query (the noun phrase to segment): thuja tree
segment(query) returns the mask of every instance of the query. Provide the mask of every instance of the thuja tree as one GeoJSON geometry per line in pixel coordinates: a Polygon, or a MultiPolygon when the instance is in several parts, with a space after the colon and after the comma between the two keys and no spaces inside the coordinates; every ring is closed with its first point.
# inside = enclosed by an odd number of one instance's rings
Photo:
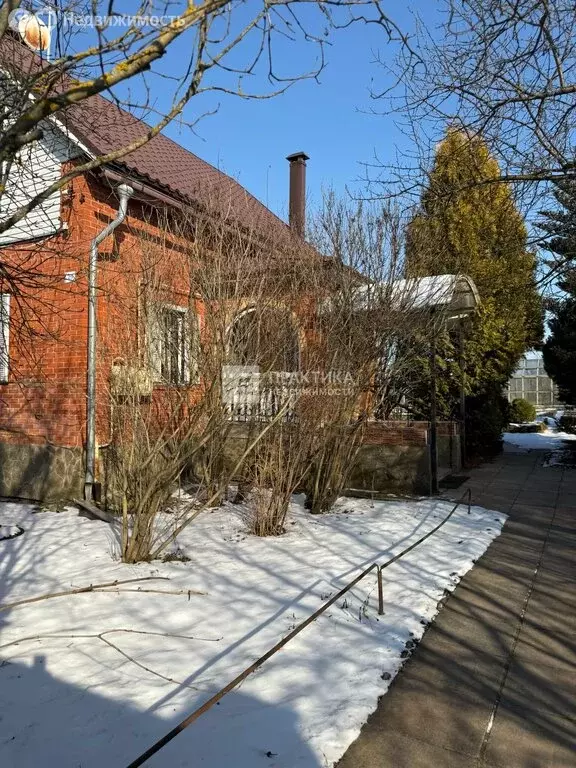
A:
{"type": "MultiPolygon", "coordinates": [[[[527,250],[527,231],[522,217],[515,205],[508,185],[488,183],[499,175],[499,165],[481,138],[450,129],[437,149],[427,188],[423,192],[420,207],[410,224],[407,249],[407,273],[412,276],[449,273],[463,273],[472,277],[479,291],[481,303],[475,315],[466,321],[466,327],[455,330],[437,330],[436,343],[439,372],[439,413],[446,418],[458,415],[460,388],[463,384],[469,400],[468,411],[471,422],[466,434],[470,452],[482,455],[497,446],[507,413],[500,400],[502,391],[522,354],[540,340],[542,332],[542,308],[535,282],[536,257],[527,250]],[[477,426],[484,410],[490,411],[490,430],[484,430],[480,440],[477,426]]],[[[414,410],[426,418],[430,384],[428,359],[424,356],[420,360],[414,404],[414,410]]]]}

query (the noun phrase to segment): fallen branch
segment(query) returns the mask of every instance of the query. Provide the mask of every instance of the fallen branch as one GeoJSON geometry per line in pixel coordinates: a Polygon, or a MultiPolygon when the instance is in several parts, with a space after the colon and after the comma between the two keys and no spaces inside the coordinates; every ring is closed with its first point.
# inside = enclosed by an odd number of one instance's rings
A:
{"type": "Polygon", "coordinates": [[[104,635],[116,633],[120,633],[148,635],[180,639],[193,640],[205,642],[218,642],[222,640],[222,637],[211,638],[191,636],[162,632],[121,628],[114,628],[98,633],[44,633],[21,637],[0,645],[0,650],[22,643],[36,640],[53,639],[81,639],[100,638],[104,635]]]}
{"type": "Polygon", "coordinates": [[[184,682],[173,679],[142,664],[105,637],[107,635],[119,633],[160,636],[162,637],[201,641],[206,642],[219,642],[223,638],[206,638],[151,631],[138,630],[123,628],[116,628],[97,633],[55,633],[39,634],[20,638],[1,645],[0,650],[8,647],[35,640],[39,641],[45,639],[99,639],[126,659],[148,673],[160,678],[169,683],[193,690],[200,690],[197,687],[184,682]]]}
{"type": "Polygon", "coordinates": [[[109,588],[97,591],[120,593],[128,592],[143,593],[168,594],[173,595],[188,595],[188,600],[192,595],[205,596],[207,593],[199,591],[187,589],[177,590],[166,590],[144,589],[137,588],[135,589],[117,589],[109,588]]]}
{"type": "Polygon", "coordinates": [[[59,592],[50,593],[30,598],[27,598],[11,603],[0,605],[0,612],[4,611],[26,604],[37,602],[44,600],[66,596],[92,592],[124,584],[154,580],[170,580],[169,577],[152,576],[143,577],[125,580],[118,580],[111,582],[87,586],[59,592]]]}
{"type": "Polygon", "coordinates": [[[104,637],[106,635],[118,632],[122,632],[140,634],[148,634],[167,637],[175,637],[183,639],[190,639],[217,642],[223,638],[218,638],[210,639],[166,634],[164,633],[125,629],[113,629],[101,633],[96,636],[107,645],[115,650],[129,661],[145,671],[170,683],[193,690],[199,690],[198,687],[171,678],[146,666],[132,657],[112,642],[104,637]]]}

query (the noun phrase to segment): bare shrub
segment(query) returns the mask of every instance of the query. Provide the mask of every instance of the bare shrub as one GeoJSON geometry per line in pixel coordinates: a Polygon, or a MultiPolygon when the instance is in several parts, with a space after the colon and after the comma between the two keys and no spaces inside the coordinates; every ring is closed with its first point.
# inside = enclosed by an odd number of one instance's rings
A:
{"type": "Polygon", "coordinates": [[[335,424],[327,425],[319,428],[315,436],[316,448],[306,478],[306,500],[305,505],[312,514],[322,514],[329,511],[337,499],[346,488],[349,476],[362,441],[363,427],[364,421],[359,419],[356,423],[351,425],[335,424]]]}
{"type": "MultiPolygon", "coordinates": [[[[156,212],[162,226],[161,242],[156,234],[148,238],[142,230],[125,292],[111,291],[108,300],[110,327],[101,342],[101,356],[113,359],[108,387],[110,438],[106,451],[108,503],[123,513],[122,557],[129,563],[158,557],[176,537],[205,507],[221,503],[230,482],[260,439],[275,424],[275,417],[252,425],[239,460],[232,461],[225,455],[232,422],[229,405],[223,389],[222,369],[230,358],[229,328],[240,311],[253,305],[258,313],[274,300],[271,285],[262,269],[263,245],[256,242],[256,234],[230,221],[219,221],[188,212],[168,217],[156,212]],[[188,493],[174,495],[183,484],[188,493]]],[[[237,335],[236,344],[246,341],[237,335]]]]}
{"type": "Polygon", "coordinates": [[[313,438],[310,448],[309,467],[305,478],[306,506],[314,513],[325,513],[345,489],[361,445],[366,421],[390,412],[402,402],[404,373],[414,359],[414,351],[407,342],[424,323],[425,313],[417,310],[415,296],[404,280],[403,250],[405,223],[397,210],[389,205],[343,202],[328,194],[313,226],[313,237],[316,247],[331,258],[329,290],[318,304],[314,320],[318,342],[310,354],[315,366],[328,373],[328,389],[333,395],[316,397],[302,412],[313,438]]]}
{"type": "Polygon", "coordinates": [[[200,409],[191,408],[180,393],[170,393],[166,396],[151,398],[144,402],[138,396],[137,389],[123,395],[114,393],[113,409],[111,421],[112,437],[107,457],[109,469],[109,497],[112,503],[122,511],[122,558],[126,563],[152,559],[159,554],[166,540],[171,537],[170,526],[180,523],[183,515],[190,516],[192,503],[185,509],[172,498],[182,472],[200,449],[203,440],[199,422],[200,409]],[[177,511],[163,526],[159,520],[159,514],[173,506],[177,511]]]}
{"type": "Polygon", "coordinates": [[[301,483],[306,467],[307,448],[298,425],[279,423],[272,429],[270,433],[258,443],[251,461],[252,470],[251,479],[252,490],[248,499],[247,512],[247,524],[250,532],[258,536],[280,535],[285,532],[285,525],[291,497],[301,483]]]}
{"type": "Polygon", "coordinates": [[[276,250],[247,229],[197,214],[172,217],[165,223],[166,243],[142,241],[141,275],[134,282],[136,295],[116,312],[115,343],[122,341],[123,356],[115,378],[125,387],[110,387],[112,437],[108,451],[112,494],[124,515],[123,557],[131,562],[158,556],[206,505],[220,504],[232,479],[239,481],[239,499],[247,497],[248,528],[258,536],[283,534],[292,493],[304,487],[312,512],[326,512],[345,488],[362,440],[364,425],[381,408],[390,407],[399,393],[381,382],[409,365],[411,350],[407,341],[422,319],[411,303],[413,296],[402,281],[402,222],[393,210],[349,206],[329,197],[318,223],[317,250],[296,239],[276,250]],[[185,242],[187,279],[175,283],[174,241],[185,242]],[[186,478],[196,479],[196,495],[174,498],[174,492],[186,478]],[[231,430],[242,424],[239,456],[229,457],[231,430]],[[148,374],[156,383],[146,395],[142,390],[148,374]],[[231,383],[222,372],[231,365],[233,372],[231,383]],[[119,331],[120,318],[126,322],[125,339],[119,331]],[[133,328],[143,326],[135,338],[133,328]],[[180,297],[174,307],[174,290],[180,297]]]}
{"type": "MultiPolygon", "coordinates": [[[[307,493],[306,506],[314,513],[326,513],[346,488],[363,439],[365,423],[383,413],[388,414],[399,405],[406,390],[407,375],[417,351],[409,342],[425,327],[428,314],[412,284],[404,279],[403,251],[404,223],[398,212],[391,207],[343,202],[328,194],[313,226],[314,255],[299,261],[299,280],[290,286],[294,299],[300,296],[300,322],[306,331],[297,370],[277,374],[275,381],[277,402],[289,397],[286,414],[287,424],[278,425],[248,458],[239,495],[241,501],[249,489],[249,528],[259,535],[276,535],[283,532],[291,494],[300,487],[307,493]]],[[[249,361],[259,361],[264,370],[274,373],[274,362],[266,363],[269,354],[286,368],[288,340],[281,338],[264,324],[257,351],[250,352],[249,361]]]]}

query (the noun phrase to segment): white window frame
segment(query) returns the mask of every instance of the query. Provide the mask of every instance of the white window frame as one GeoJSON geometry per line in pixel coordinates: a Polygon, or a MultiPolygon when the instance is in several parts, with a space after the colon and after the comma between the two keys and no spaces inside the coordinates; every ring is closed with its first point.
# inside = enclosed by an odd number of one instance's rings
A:
{"type": "Polygon", "coordinates": [[[10,294],[2,293],[0,296],[0,383],[7,383],[9,378],[9,364],[10,360],[9,351],[10,321],[10,294]]]}
{"type": "Polygon", "coordinates": [[[175,386],[189,386],[196,377],[196,356],[194,352],[197,339],[198,323],[196,314],[188,308],[172,304],[158,304],[154,307],[152,320],[149,331],[149,354],[155,382],[175,386]],[[178,338],[177,363],[178,377],[167,377],[163,371],[164,356],[166,355],[164,328],[162,321],[162,316],[166,312],[182,318],[177,330],[178,338]]]}

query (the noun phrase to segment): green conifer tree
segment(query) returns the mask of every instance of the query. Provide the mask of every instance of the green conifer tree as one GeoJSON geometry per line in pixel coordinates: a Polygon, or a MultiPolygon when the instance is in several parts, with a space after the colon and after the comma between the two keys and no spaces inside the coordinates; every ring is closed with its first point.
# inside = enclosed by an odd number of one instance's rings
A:
{"type": "MultiPolygon", "coordinates": [[[[427,187],[422,196],[420,209],[410,224],[407,251],[407,273],[414,277],[428,274],[461,273],[472,277],[479,291],[481,304],[476,314],[467,323],[461,352],[454,330],[441,333],[437,339],[439,375],[439,416],[457,417],[460,385],[464,379],[471,427],[467,432],[470,451],[477,454],[486,454],[497,445],[507,417],[507,409],[502,400],[502,391],[523,353],[540,341],[542,333],[542,309],[535,283],[536,258],[527,249],[527,232],[522,216],[515,205],[510,188],[504,184],[484,184],[478,182],[499,176],[499,166],[482,140],[451,128],[438,147],[427,187]],[[482,411],[489,411],[490,429],[484,429],[479,441],[477,425],[482,421],[482,411]]],[[[430,382],[426,376],[427,362],[423,361],[423,382],[420,411],[424,417],[430,382]]]]}
{"type": "Polygon", "coordinates": [[[558,386],[560,398],[568,404],[576,404],[576,180],[568,180],[557,182],[553,193],[559,207],[555,210],[542,212],[539,227],[548,237],[545,246],[551,255],[546,264],[559,278],[558,285],[564,295],[548,303],[551,316],[549,323],[550,335],[543,346],[543,355],[546,370],[558,386]]]}

